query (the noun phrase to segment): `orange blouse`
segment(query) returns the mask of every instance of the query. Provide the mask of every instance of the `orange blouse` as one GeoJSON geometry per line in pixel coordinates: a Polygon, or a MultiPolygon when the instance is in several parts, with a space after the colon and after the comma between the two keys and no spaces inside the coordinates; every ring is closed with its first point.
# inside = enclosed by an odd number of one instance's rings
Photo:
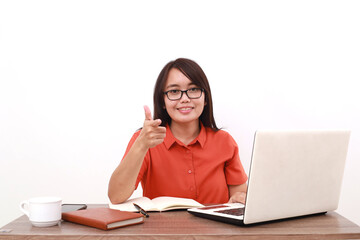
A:
{"type": "MultiPolygon", "coordinates": [[[[164,142],[148,150],[137,178],[136,189],[140,181],[143,189],[143,195],[151,199],[161,196],[166,196],[191,198],[203,204],[210,203],[223,203],[228,202],[229,196],[228,185],[237,185],[244,184],[247,180],[247,176],[240,161],[238,150],[238,146],[230,134],[222,130],[216,132],[201,125],[201,131],[197,138],[187,146],[175,138],[171,132],[169,126],[166,126],[166,135],[164,142]]],[[[140,130],[135,133],[130,141],[126,151],[125,156],[140,133],[140,130]]]]}

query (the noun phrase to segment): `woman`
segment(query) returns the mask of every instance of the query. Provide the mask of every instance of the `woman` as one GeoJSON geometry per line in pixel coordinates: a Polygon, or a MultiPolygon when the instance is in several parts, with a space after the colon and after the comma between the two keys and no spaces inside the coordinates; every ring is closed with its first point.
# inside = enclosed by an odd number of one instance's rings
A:
{"type": "Polygon", "coordinates": [[[180,58],[168,63],[160,73],[155,86],[154,95],[154,120],[149,108],[145,106],[145,119],[143,128],[135,133],[130,141],[124,156],[122,160],[112,175],[109,184],[108,195],[111,202],[117,204],[126,201],[141,182],[143,190],[143,195],[152,199],[159,196],[166,196],[191,198],[201,203],[245,202],[247,177],[239,158],[238,147],[236,143],[228,133],[217,128],[213,114],[212,101],[210,87],[205,74],[198,64],[188,59],[180,58]]]}

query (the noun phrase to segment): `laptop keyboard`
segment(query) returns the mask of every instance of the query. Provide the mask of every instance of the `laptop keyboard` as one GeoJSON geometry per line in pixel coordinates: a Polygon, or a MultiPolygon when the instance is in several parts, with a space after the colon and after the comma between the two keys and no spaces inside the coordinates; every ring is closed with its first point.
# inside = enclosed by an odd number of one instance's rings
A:
{"type": "Polygon", "coordinates": [[[237,216],[242,216],[244,213],[244,207],[240,208],[235,208],[223,210],[216,211],[214,212],[220,213],[232,215],[237,216]]]}

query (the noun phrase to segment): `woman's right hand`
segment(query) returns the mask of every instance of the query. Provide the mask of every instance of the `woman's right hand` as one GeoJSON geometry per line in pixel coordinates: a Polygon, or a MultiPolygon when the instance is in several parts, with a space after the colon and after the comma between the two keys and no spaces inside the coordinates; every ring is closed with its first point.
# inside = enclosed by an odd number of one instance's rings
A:
{"type": "Polygon", "coordinates": [[[141,167],[145,156],[149,148],[155,147],[157,145],[163,142],[166,135],[166,128],[161,126],[160,127],[161,121],[160,119],[152,120],[151,112],[148,106],[144,106],[145,114],[145,119],[143,127],[139,135],[132,146],[127,154],[122,160],[119,165],[115,170],[112,175],[109,182],[108,194],[110,201],[114,204],[121,203],[125,201],[131,196],[135,189],[135,184],[141,167]]]}
{"type": "Polygon", "coordinates": [[[149,107],[145,105],[144,108],[145,114],[145,118],[144,122],[143,127],[136,141],[138,141],[144,148],[148,149],[154,147],[159,144],[163,142],[166,135],[166,127],[160,126],[162,120],[158,119],[153,120],[149,107]]]}

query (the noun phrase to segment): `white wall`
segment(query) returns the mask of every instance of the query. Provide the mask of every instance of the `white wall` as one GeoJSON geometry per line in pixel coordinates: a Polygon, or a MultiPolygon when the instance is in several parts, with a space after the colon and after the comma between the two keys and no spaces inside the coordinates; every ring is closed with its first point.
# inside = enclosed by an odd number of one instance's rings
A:
{"type": "Polygon", "coordinates": [[[162,67],[169,61],[179,57],[186,57],[196,60],[207,74],[212,88],[217,123],[231,133],[239,145],[244,166],[248,170],[254,131],[259,128],[313,128],[343,128],[352,130],[352,134],[338,212],[360,225],[359,159],[360,155],[360,121],[358,88],[355,83],[360,80],[360,1],[354,1],[209,1],[56,1],[21,1],[5,0],[0,3],[0,227],[21,215],[18,205],[20,201],[34,196],[49,195],[61,196],[68,203],[107,203],[107,186],[110,175],[121,159],[132,133],[142,125],[144,115],[142,105],[152,105],[152,92],[155,81],[162,67]]]}

